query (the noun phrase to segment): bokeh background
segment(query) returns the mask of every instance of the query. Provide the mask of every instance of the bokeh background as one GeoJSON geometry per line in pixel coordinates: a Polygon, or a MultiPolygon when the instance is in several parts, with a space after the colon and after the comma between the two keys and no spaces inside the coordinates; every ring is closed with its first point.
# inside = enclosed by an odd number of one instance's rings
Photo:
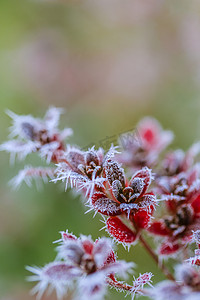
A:
{"type": "MultiPolygon", "coordinates": [[[[200,139],[200,2],[196,0],[87,0],[77,1],[63,0],[58,1],[20,0],[16,1],[0,0],[0,141],[6,140],[10,123],[9,117],[4,113],[6,108],[20,114],[31,114],[42,117],[49,105],[54,105],[66,108],[66,113],[62,118],[61,127],[68,126],[74,129],[74,135],[68,142],[85,147],[95,144],[99,146],[100,141],[118,136],[122,132],[133,130],[141,117],[149,115],[155,117],[162,123],[163,127],[175,131],[176,138],[172,146],[187,149],[191,143],[200,139]]],[[[0,158],[1,167],[0,182],[1,191],[0,204],[0,300],[25,300],[36,299],[28,294],[32,285],[24,280],[28,273],[25,269],[25,265],[43,265],[56,257],[52,241],[59,238],[58,231],[68,229],[76,234],[91,234],[93,239],[106,233],[98,230],[103,226],[97,215],[93,220],[92,214],[84,215],[85,209],[78,196],[69,191],[65,192],[62,185],[48,184],[39,192],[34,185],[31,190],[23,184],[19,191],[13,191],[7,184],[24,164],[17,162],[13,168],[9,164],[9,156],[5,153],[1,153],[0,158]]],[[[118,246],[119,258],[136,262],[138,266],[135,274],[151,271],[155,274],[154,283],[163,278],[154,263],[140,246],[131,247],[130,252],[125,251],[122,246],[118,246]]],[[[27,159],[26,164],[40,165],[42,161],[33,155],[27,159]]],[[[125,295],[110,292],[107,299],[123,299],[125,295]]]]}

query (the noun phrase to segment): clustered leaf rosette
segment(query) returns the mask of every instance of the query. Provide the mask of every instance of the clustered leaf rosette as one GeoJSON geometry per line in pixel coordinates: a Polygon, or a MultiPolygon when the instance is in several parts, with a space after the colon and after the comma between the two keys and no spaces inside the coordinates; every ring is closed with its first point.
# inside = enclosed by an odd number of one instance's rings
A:
{"type": "Polygon", "coordinates": [[[191,239],[194,231],[200,228],[200,194],[199,165],[197,164],[187,172],[183,172],[171,177],[164,176],[160,179],[156,181],[165,204],[165,212],[160,219],[155,219],[147,230],[152,234],[157,235],[164,238],[158,250],[159,254],[168,256],[173,254],[185,247],[191,239]]]}
{"type": "Polygon", "coordinates": [[[135,264],[122,261],[118,261],[112,247],[111,239],[105,238],[101,238],[93,242],[90,236],[88,237],[82,235],[78,238],[74,235],[67,232],[61,232],[62,236],[61,240],[59,240],[60,244],[57,248],[58,254],[57,258],[55,261],[48,264],[42,268],[34,267],[27,267],[28,270],[35,274],[27,278],[31,281],[39,281],[32,291],[32,293],[38,293],[39,299],[48,288],[50,291],[55,290],[59,299],[66,295],[69,290],[75,290],[73,299],[88,300],[88,299],[95,300],[99,300],[104,299],[105,292],[109,281],[115,283],[121,284],[115,277],[116,274],[125,278],[132,269],[135,264]]]}
{"type": "Polygon", "coordinates": [[[103,188],[105,180],[105,165],[108,159],[114,156],[116,152],[116,147],[111,146],[111,147],[105,155],[102,147],[97,150],[93,147],[87,151],[83,151],[76,147],[68,146],[67,150],[64,154],[64,156],[61,162],[57,164],[56,175],[58,176],[52,181],[56,182],[60,180],[66,183],[66,190],[70,182],[71,188],[75,187],[80,190],[84,193],[90,198],[94,191],[99,188],[103,188]]]}
{"type": "Polygon", "coordinates": [[[196,300],[200,299],[200,268],[199,270],[200,262],[200,230],[192,231],[192,237],[190,243],[196,242],[198,249],[195,249],[195,256],[191,257],[175,267],[175,281],[164,281],[158,284],[152,289],[148,290],[148,295],[154,300],[161,300],[159,299],[166,300],[172,299],[181,300],[196,300]]]}
{"type": "MultiPolygon", "coordinates": [[[[11,157],[11,162],[14,162],[16,155],[18,159],[25,159],[27,155],[37,152],[41,158],[44,158],[48,164],[51,162],[55,163],[61,160],[66,147],[64,141],[68,137],[73,133],[69,127],[61,131],[58,128],[60,116],[64,109],[54,107],[50,107],[47,111],[43,119],[35,118],[30,115],[18,115],[10,111],[7,112],[12,119],[13,123],[10,129],[10,140],[0,145],[0,150],[4,150],[10,153],[11,157]]],[[[34,178],[39,188],[39,183],[38,179],[42,178],[45,182],[55,177],[55,167],[38,167],[26,166],[10,181],[10,185],[15,188],[18,188],[23,181],[30,187],[34,178]]]]}
{"type": "Polygon", "coordinates": [[[161,161],[161,165],[158,171],[160,175],[165,176],[174,176],[180,174],[178,173],[186,172],[192,168],[196,157],[200,152],[200,142],[196,142],[198,143],[195,143],[189,148],[187,152],[185,152],[181,149],[176,149],[178,150],[168,152],[165,156],[163,160],[161,161]]]}
{"type": "Polygon", "coordinates": [[[35,274],[28,279],[38,282],[33,290],[40,298],[47,289],[56,291],[58,298],[68,295],[68,289],[73,295],[73,300],[103,300],[107,286],[131,293],[132,297],[136,294],[144,293],[156,300],[165,300],[174,299],[179,300],[200,299],[200,273],[197,269],[200,265],[200,164],[195,164],[196,158],[200,151],[200,143],[195,143],[185,152],[180,149],[166,153],[161,160],[161,154],[173,140],[173,132],[163,130],[159,123],[153,118],[145,118],[139,122],[135,132],[122,135],[119,140],[122,147],[122,153],[117,152],[116,147],[112,146],[106,154],[102,148],[96,150],[94,146],[84,151],[75,146],[65,146],[64,141],[72,132],[68,127],[61,132],[58,128],[59,121],[62,110],[54,107],[50,107],[42,120],[31,116],[21,116],[8,112],[13,121],[10,134],[11,140],[1,145],[0,149],[11,153],[11,158],[17,157],[22,159],[32,152],[36,152],[49,163],[53,162],[56,166],[46,168],[26,166],[11,182],[12,186],[17,187],[23,181],[30,185],[32,180],[41,177],[45,180],[65,182],[66,190],[69,185],[84,194],[89,209],[101,214],[105,222],[105,227],[114,240],[128,247],[139,239],[155,260],[159,263],[159,258],[173,256],[193,242],[197,244],[194,257],[189,258],[175,269],[176,280],[163,263],[160,267],[170,281],[161,282],[153,289],[144,290],[143,286],[147,284],[151,286],[152,273],[144,273],[134,280],[132,285],[119,281],[116,276],[124,277],[132,268],[134,264],[117,260],[110,239],[102,238],[93,242],[91,237],[82,236],[78,238],[74,235],[67,232],[61,232],[62,237],[57,248],[58,254],[56,260],[41,268],[35,267],[26,268],[35,274]],[[159,236],[158,256],[150,247],[141,234],[143,230],[154,236],[159,236]],[[155,175],[153,191],[148,192],[149,187],[155,175]],[[160,210],[154,214],[156,205],[161,201],[160,210]],[[156,171],[153,177],[151,168],[156,171]],[[127,175],[121,164],[126,167],[127,175]]]}
{"type": "Polygon", "coordinates": [[[151,299],[156,300],[167,300],[171,299],[178,300],[199,300],[200,298],[200,272],[193,266],[188,265],[190,264],[183,263],[183,264],[176,266],[175,271],[176,281],[164,281],[160,283],[157,284],[153,289],[149,290],[149,292],[151,299]]]}
{"type": "Polygon", "coordinates": [[[160,153],[171,143],[174,137],[173,133],[170,131],[164,131],[158,121],[150,117],[146,117],[140,121],[136,126],[136,130],[131,134],[125,134],[119,137],[119,142],[123,150],[121,154],[118,157],[119,162],[120,162],[132,169],[137,170],[145,166],[151,168],[155,166],[158,162],[160,153]]]}
{"type": "Polygon", "coordinates": [[[16,155],[17,155],[19,159],[23,159],[29,154],[34,152],[38,152],[41,157],[46,159],[48,163],[52,162],[57,162],[63,150],[65,150],[64,140],[73,133],[70,128],[66,128],[61,131],[58,128],[60,116],[64,109],[54,107],[50,107],[47,111],[43,119],[35,118],[30,115],[18,115],[10,111],[7,111],[8,115],[12,118],[13,123],[10,129],[10,137],[12,140],[6,142],[1,145],[1,150],[5,150],[11,154],[11,160],[13,161],[16,155]]]}
{"type": "Polygon", "coordinates": [[[106,181],[105,187],[100,191],[95,192],[92,196],[91,205],[93,209],[101,214],[109,217],[106,222],[108,232],[119,242],[126,244],[130,244],[134,242],[138,236],[141,229],[147,228],[156,203],[156,196],[152,193],[147,193],[147,190],[151,182],[152,178],[151,170],[146,167],[135,173],[129,181],[125,178],[124,170],[117,162],[110,159],[105,165],[106,181]]]}

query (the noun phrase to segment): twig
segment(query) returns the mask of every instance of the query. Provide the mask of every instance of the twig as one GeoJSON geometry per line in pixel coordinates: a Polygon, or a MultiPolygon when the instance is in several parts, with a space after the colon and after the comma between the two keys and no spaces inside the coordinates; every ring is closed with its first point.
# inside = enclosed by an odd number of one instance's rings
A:
{"type": "Polygon", "coordinates": [[[166,277],[170,280],[175,281],[175,280],[174,276],[170,273],[168,269],[164,264],[160,265],[159,262],[158,256],[156,254],[152,249],[150,246],[142,236],[141,234],[139,238],[139,239],[141,243],[144,247],[154,260],[159,268],[160,268],[166,277]]]}

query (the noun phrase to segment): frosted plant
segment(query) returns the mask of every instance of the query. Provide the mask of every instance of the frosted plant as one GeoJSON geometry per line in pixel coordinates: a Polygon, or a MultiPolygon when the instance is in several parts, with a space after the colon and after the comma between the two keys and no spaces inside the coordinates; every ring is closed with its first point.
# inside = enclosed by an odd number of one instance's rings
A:
{"type": "MultiPolygon", "coordinates": [[[[58,129],[59,121],[61,113],[63,113],[63,109],[54,107],[50,107],[47,111],[43,119],[35,118],[30,115],[18,115],[8,110],[7,113],[12,119],[12,125],[10,128],[10,136],[11,140],[5,142],[0,146],[0,150],[4,150],[10,153],[11,157],[11,162],[13,163],[16,155],[19,160],[25,159],[27,155],[32,153],[37,152],[41,158],[45,159],[48,164],[51,162],[59,162],[62,158],[66,147],[63,141],[67,138],[73,133],[70,128],[66,128],[61,131],[58,129]]],[[[37,168],[35,169],[31,166],[27,167],[16,176],[11,183],[16,187],[20,185],[23,180],[30,186],[31,181],[31,177],[35,178],[40,177],[45,180],[47,177],[52,178],[54,177],[54,170],[49,168],[47,169],[37,168]]]]}
{"type": "Polygon", "coordinates": [[[62,110],[51,106],[43,119],[38,119],[31,116],[20,116],[8,111],[13,121],[11,128],[10,140],[1,145],[1,149],[10,153],[13,159],[16,154],[19,159],[24,159],[29,154],[36,153],[47,162],[47,167],[38,167],[26,166],[9,182],[13,187],[17,187],[24,181],[29,187],[34,179],[37,183],[40,178],[51,183],[64,182],[65,189],[70,188],[82,195],[83,203],[94,215],[98,214],[103,218],[104,228],[111,238],[102,237],[94,241],[89,237],[82,235],[79,238],[67,231],[62,231],[58,242],[56,259],[43,267],[26,267],[33,274],[28,280],[37,282],[32,291],[40,298],[47,291],[55,290],[59,299],[70,295],[75,300],[104,300],[109,286],[132,296],[144,295],[154,300],[196,300],[200,298],[200,235],[200,165],[198,161],[198,155],[200,151],[200,142],[195,143],[185,153],[181,148],[167,153],[167,147],[173,139],[173,133],[162,129],[161,125],[154,119],[149,117],[142,120],[133,134],[127,134],[120,138],[121,153],[117,152],[118,147],[110,144],[110,148],[106,153],[103,148],[95,149],[95,145],[85,151],[76,146],[69,144],[65,145],[65,139],[72,133],[71,129],[58,130],[58,124],[62,110]],[[138,242],[145,248],[167,279],[152,286],[152,272],[146,272],[133,279],[130,285],[130,277],[134,264],[117,259],[113,248],[115,241],[129,249],[138,242]],[[168,266],[167,258],[173,258],[175,263],[173,272],[168,266]],[[197,246],[194,256],[190,257],[191,245],[194,241],[197,246]],[[146,239],[148,234],[151,243],[146,239]],[[119,277],[127,281],[119,281],[119,277]]]}
{"type": "Polygon", "coordinates": [[[182,172],[184,172],[188,170],[193,166],[195,159],[195,158],[200,152],[200,143],[198,142],[194,144],[193,144],[186,153],[181,149],[176,150],[170,152],[166,154],[162,162],[162,167],[160,172],[163,176],[164,175],[172,176],[182,172]]]}
{"type": "Polygon", "coordinates": [[[194,231],[200,228],[200,208],[199,203],[200,199],[199,170],[199,165],[194,167],[187,172],[182,172],[175,176],[169,178],[163,177],[157,181],[158,185],[161,190],[162,197],[167,200],[165,201],[166,207],[166,213],[164,213],[162,217],[153,221],[152,222],[148,230],[153,234],[160,236],[164,238],[159,248],[159,254],[165,256],[170,255],[181,249],[179,248],[185,247],[192,237],[194,231]]]}
{"type": "Polygon", "coordinates": [[[71,186],[71,187],[75,187],[79,190],[82,190],[86,192],[86,196],[92,195],[96,187],[103,187],[106,179],[104,175],[105,171],[105,166],[108,160],[109,159],[114,156],[115,153],[117,153],[115,147],[111,146],[109,151],[108,151],[105,156],[102,147],[97,150],[93,147],[84,152],[76,147],[71,147],[69,146],[63,156],[62,162],[59,163],[56,170],[57,178],[53,180],[54,182],[61,181],[65,182],[67,188],[69,181],[71,186]]]}
{"type": "Polygon", "coordinates": [[[114,287],[123,291],[127,291],[132,294],[138,293],[142,293],[143,285],[151,283],[152,274],[145,273],[135,280],[134,281],[132,286],[126,284],[118,281],[115,276],[118,275],[126,278],[131,271],[134,265],[132,262],[118,261],[112,247],[112,243],[110,239],[106,238],[97,239],[94,243],[91,238],[83,235],[78,238],[74,235],[67,232],[61,232],[62,236],[61,240],[57,241],[61,244],[57,248],[58,253],[57,260],[48,264],[42,268],[34,267],[27,267],[27,269],[34,274],[27,279],[31,281],[39,281],[31,292],[38,293],[39,299],[47,289],[55,289],[57,294],[58,298],[62,298],[67,293],[68,289],[73,290],[74,294],[74,299],[80,299],[84,300],[91,299],[99,300],[104,298],[107,286],[114,287]]]}
{"type": "Polygon", "coordinates": [[[122,243],[129,244],[134,242],[142,229],[147,227],[156,204],[156,196],[152,193],[146,193],[147,189],[151,182],[152,176],[151,171],[146,167],[135,173],[129,181],[125,179],[124,171],[117,162],[109,160],[105,168],[108,187],[103,189],[93,194],[91,203],[94,209],[100,213],[109,216],[106,222],[108,232],[118,241],[122,243]],[[130,228],[126,226],[125,222],[129,222],[130,228]],[[117,217],[121,215],[121,218],[117,217]]]}
{"type": "Polygon", "coordinates": [[[163,282],[156,285],[151,291],[151,298],[154,300],[168,300],[172,299],[181,300],[198,300],[200,297],[200,272],[193,267],[188,265],[189,264],[182,264],[177,266],[176,265],[175,274],[176,278],[176,282],[168,281],[163,281],[163,282]]]}
{"type": "Polygon", "coordinates": [[[119,155],[118,160],[124,164],[132,169],[137,169],[146,166],[150,168],[154,166],[158,163],[160,153],[172,142],[174,136],[171,131],[164,131],[158,121],[153,118],[146,117],[137,124],[135,132],[131,134],[127,134],[123,135],[119,138],[119,142],[123,150],[121,154],[119,155]]]}
{"type": "Polygon", "coordinates": [[[63,110],[55,107],[50,107],[46,113],[43,119],[34,118],[30,115],[18,115],[8,110],[7,113],[12,119],[13,124],[10,128],[10,138],[15,138],[1,145],[1,149],[11,153],[13,159],[15,154],[17,155],[19,159],[23,159],[29,154],[37,151],[41,157],[45,157],[48,163],[52,160],[57,162],[57,156],[60,156],[60,152],[65,149],[64,143],[64,139],[72,134],[72,130],[68,128],[61,131],[58,130],[58,125],[60,116],[63,110]]]}

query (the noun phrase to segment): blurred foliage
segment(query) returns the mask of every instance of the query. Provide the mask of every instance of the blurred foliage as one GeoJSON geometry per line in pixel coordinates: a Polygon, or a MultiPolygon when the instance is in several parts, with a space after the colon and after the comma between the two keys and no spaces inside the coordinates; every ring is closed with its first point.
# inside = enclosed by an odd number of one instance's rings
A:
{"type": "MultiPolygon", "coordinates": [[[[139,119],[147,115],[155,116],[164,127],[173,130],[176,136],[173,146],[187,148],[192,142],[200,138],[199,127],[200,123],[199,114],[200,48],[200,6],[198,1],[169,1],[153,0],[148,2],[144,0],[124,1],[51,1],[21,0],[15,1],[1,0],[0,19],[0,104],[1,111],[0,122],[1,127],[0,138],[2,142],[6,139],[10,120],[4,113],[6,107],[20,114],[30,114],[42,116],[50,104],[64,107],[67,111],[61,123],[73,128],[74,136],[68,141],[84,147],[93,143],[97,145],[107,137],[117,137],[120,133],[134,129],[139,119]]],[[[55,257],[53,241],[59,238],[59,231],[67,228],[77,234],[91,234],[94,239],[106,233],[98,230],[103,226],[97,215],[93,220],[92,214],[84,215],[85,209],[78,196],[69,191],[65,192],[62,186],[49,183],[40,191],[23,186],[18,191],[14,191],[6,184],[24,164],[18,162],[13,168],[9,164],[8,155],[2,152],[0,157],[1,169],[0,181],[1,189],[0,214],[0,297],[17,300],[28,299],[28,291],[32,285],[25,282],[26,272],[25,265],[43,265],[55,257]]],[[[154,282],[161,280],[163,276],[142,248],[138,244],[127,252],[119,245],[119,258],[136,262],[138,266],[136,273],[150,271],[155,274],[154,282]]],[[[38,165],[42,162],[34,156],[27,159],[26,164],[32,163],[38,165]]],[[[122,299],[124,295],[110,292],[108,299],[122,299]]]]}

